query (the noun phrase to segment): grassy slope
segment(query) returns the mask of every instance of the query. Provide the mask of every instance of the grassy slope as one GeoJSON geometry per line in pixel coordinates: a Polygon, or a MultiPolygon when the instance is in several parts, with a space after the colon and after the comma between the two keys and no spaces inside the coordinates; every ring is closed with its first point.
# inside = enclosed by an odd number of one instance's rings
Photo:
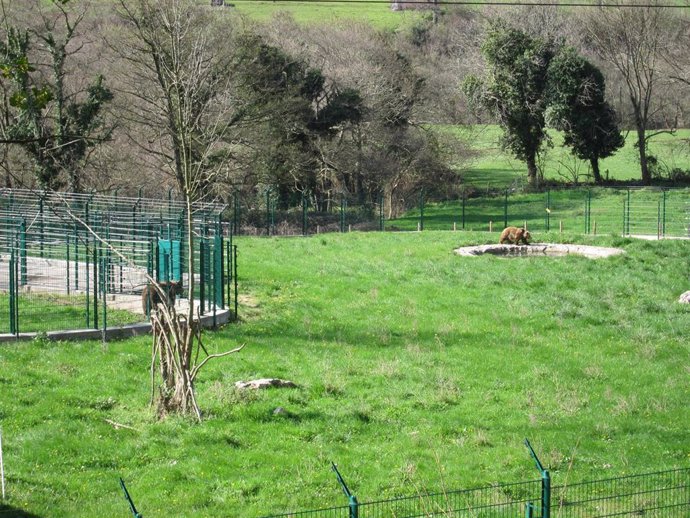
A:
{"type": "Polygon", "coordinates": [[[687,427],[690,311],[674,301],[688,287],[690,264],[687,242],[642,242],[610,238],[584,241],[625,247],[627,256],[598,261],[572,257],[556,259],[459,258],[450,251],[461,242],[493,242],[496,235],[424,232],[411,234],[349,234],[297,239],[240,239],[242,289],[252,294],[254,302],[241,308],[245,321],[205,337],[212,353],[247,342],[239,356],[217,361],[202,374],[197,388],[208,419],[200,426],[173,418],[157,423],[147,408],[149,343],[148,337],[102,345],[95,343],[65,344],[23,343],[0,346],[0,420],[2,424],[10,506],[45,516],[124,516],[127,508],[117,485],[117,475],[123,475],[141,512],[147,516],[222,516],[257,516],[290,509],[345,503],[327,462],[336,461],[361,501],[412,493],[421,489],[460,488],[492,482],[535,478],[534,467],[521,442],[528,436],[560,480],[574,480],[688,465],[690,455],[687,427]],[[233,390],[234,380],[277,376],[297,381],[299,389],[244,393],[233,390]],[[136,430],[112,428],[105,419],[130,425],[136,430]],[[287,414],[272,414],[279,405],[287,414]]]}
{"type": "Polygon", "coordinates": [[[412,10],[402,11],[392,11],[389,4],[381,3],[370,4],[362,3],[344,3],[292,2],[280,2],[248,0],[239,0],[234,2],[237,11],[257,21],[266,21],[283,13],[289,13],[298,23],[312,24],[317,23],[321,24],[336,23],[340,20],[349,20],[364,21],[376,27],[386,29],[396,29],[402,26],[410,25],[423,16],[422,12],[412,10]]]}
{"type": "MultiPolygon", "coordinates": [[[[509,186],[522,177],[526,177],[526,165],[501,150],[498,143],[501,133],[500,127],[493,125],[468,127],[454,127],[450,130],[472,143],[478,154],[463,173],[463,177],[466,182],[481,187],[494,187],[509,186]]],[[[690,151],[687,146],[690,135],[690,129],[680,129],[674,135],[660,134],[651,139],[648,153],[656,156],[668,168],[678,167],[684,169],[690,169],[690,151]]],[[[636,136],[631,132],[626,135],[626,143],[614,156],[601,160],[600,168],[605,178],[607,169],[610,179],[623,180],[640,179],[638,154],[635,146],[636,136]]],[[[562,147],[562,133],[551,131],[554,147],[547,150],[545,165],[545,178],[572,181],[569,177],[565,178],[559,174],[559,168],[564,175],[567,170],[558,162],[573,163],[569,149],[562,147]]],[[[583,163],[580,170],[583,174],[587,172],[587,164],[583,163]]],[[[580,181],[587,181],[583,176],[580,181]]]]}

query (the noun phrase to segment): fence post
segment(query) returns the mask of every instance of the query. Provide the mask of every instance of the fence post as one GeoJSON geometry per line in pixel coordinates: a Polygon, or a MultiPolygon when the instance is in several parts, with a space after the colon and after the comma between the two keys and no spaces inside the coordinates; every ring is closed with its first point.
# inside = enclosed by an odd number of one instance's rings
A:
{"type": "Polygon", "coordinates": [[[19,253],[20,257],[20,277],[19,282],[22,286],[26,285],[28,281],[27,276],[27,250],[26,227],[26,219],[22,218],[20,225],[19,253]]]}
{"type": "Polygon", "coordinates": [[[266,194],[266,224],[267,236],[271,236],[271,208],[270,197],[271,189],[267,187],[266,194]]]}
{"type": "Polygon", "coordinates": [[[466,194],[463,189],[462,198],[462,229],[465,230],[465,225],[466,205],[466,194]]]}
{"type": "MultiPolygon", "coordinates": [[[[199,287],[200,313],[202,316],[205,312],[205,285],[206,273],[205,269],[206,265],[205,254],[206,254],[204,238],[202,235],[199,240],[199,280],[200,278],[199,287]]],[[[194,296],[190,293],[190,297],[194,296]]]]}
{"type": "Polygon", "coordinates": [[[534,514],[534,505],[530,502],[528,502],[525,507],[525,518],[533,518],[534,514]]]}
{"type": "Polygon", "coordinates": [[[94,329],[98,329],[98,305],[99,283],[99,257],[97,241],[94,236],[93,247],[93,291],[94,299],[93,297],[94,320],[94,329]]]}
{"type": "Polygon", "coordinates": [[[240,204],[239,191],[235,191],[233,194],[233,235],[239,235],[240,227],[240,213],[241,209],[240,204]]]}
{"type": "Polygon", "coordinates": [[[226,271],[227,269],[226,277],[227,305],[229,309],[232,301],[231,288],[231,282],[233,278],[232,267],[232,245],[230,240],[225,243],[226,247],[225,253],[226,255],[226,271]]]}
{"type": "Polygon", "coordinates": [[[550,214],[551,210],[550,205],[550,190],[547,190],[546,195],[546,202],[545,219],[545,223],[546,231],[549,232],[550,230],[550,214]]]}
{"type": "Polygon", "coordinates": [[[18,296],[17,271],[16,252],[15,248],[11,248],[11,252],[9,266],[9,282],[10,284],[9,289],[10,295],[9,299],[10,321],[10,334],[18,335],[18,296]]]}
{"type": "Polygon", "coordinates": [[[351,493],[341,475],[338,470],[336,465],[332,461],[332,468],[336,475],[337,479],[341,486],[345,494],[348,499],[349,507],[349,518],[358,518],[358,502],[356,496],[351,493]]]}
{"type": "Polygon", "coordinates": [[[308,212],[307,205],[308,201],[307,200],[306,192],[302,192],[302,235],[305,236],[307,235],[307,210],[308,212]]]}
{"type": "Polygon", "coordinates": [[[345,228],[345,207],[346,201],[345,194],[341,192],[340,197],[340,232],[344,234],[345,228]]]}
{"type": "Polygon", "coordinates": [[[39,223],[40,241],[40,257],[43,258],[44,256],[44,201],[42,196],[45,194],[44,192],[39,200],[39,209],[40,219],[39,223]]]}
{"type": "Polygon", "coordinates": [[[508,202],[509,190],[507,189],[505,190],[504,205],[504,228],[508,226],[508,202]]]}
{"type": "Polygon", "coordinates": [[[379,200],[379,227],[382,232],[385,230],[384,207],[384,196],[385,195],[381,194],[379,200]]]}
{"type": "Polygon", "coordinates": [[[537,468],[540,472],[542,479],[542,488],[541,503],[542,511],[541,518],[550,518],[551,487],[551,481],[549,472],[544,468],[530,444],[527,438],[525,440],[525,444],[534,460],[537,468]]]}
{"type": "Polygon", "coordinates": [[[101,249],[100,260],[100,278],[101,286],[102,308],[102,340],[104,344],[107,340],[107,303],[108,281],[108,261],[107,252],[105,255],[101,249]]]}
{"type": "Polygon", "coordinates": [[[126,499],[130,507],[130,510],[135,518],[142,518],[142,516],[137,510],[128,492],[124,482],[122,478],[120,478],[120,485],[124,493],[126,499]]]}
{"type": "Polygon", "coordinates": [[[589,234],[590,227],[591,195],[591,190],[587,190],[587,195],[585,199],[585,224],[584,233],[589,234]]]}
{"type": "Polygon", "coordinates": [[[66,242],[66,291],[67,295],[70,295],[70,259],[71,261],[70,254],[70,236],[68,230],[69,227],[65,227],[66,233],[65,232],[66,242]]]}
{"type": "Polygon", "coordinates": [[[419,229],[420,231],[424,230],[424,207],[425,203],[424,194],[424,189],[422,188],[420,192],[419,204],[420,208],[420,212],[419,229]]]}
{"type": "Polygon", "coordinates": [[[234,294],[234,311],[235,319],[239,318],[238,317],[238,287],[237,268],[238,270],[237,262],[237,258],[238,254],[237,249],[237,245],[233,245],[233,272],[234,294]]]}
{"type": "Polygon", "coordinates": [[[630,212],[631,196],[631,192],[629,188],[627,190],[627,203],[623,206],[626,208],[625,219],[624,217],[625,225],[624,234],[626,235],[630,235],[630,212]]]}
{"type": "Polygon", "coordinates": [[[662,237],[665,237],[666,231],[666,197],[667,191],[663,189],[662,194],[663,192],[662,199],[662,227],[661,229],[662,233],[662,237]]]}

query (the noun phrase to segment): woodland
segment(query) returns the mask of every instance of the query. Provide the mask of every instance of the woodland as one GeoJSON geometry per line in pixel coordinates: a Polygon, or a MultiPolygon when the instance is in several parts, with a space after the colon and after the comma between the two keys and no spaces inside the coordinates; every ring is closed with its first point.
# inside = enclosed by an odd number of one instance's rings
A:
{"type": "Polygon", "coordinates": [[[406,201],[423,188],[430,196],[449,196],[462,187],[462,169],[475,152],[472,145],[447,127],[497,123],[503,130],[501,145],[525,165],[530,187],[540,187],[539,153],[551,144],[546,128],[562,130],[572,154],[590,165],[593,181],[603,181],[596,162],[622,147],[624,134],[635,133],[640,165],[639,183],[653,183],[655,157],[645,149],[649,137],[688,126],[690,18],[687,9],[653,2],[632,8],[629,2],[589,8],[563,8],[534,5],[474,7],[445,6],[394,29],[346,19],[304,24],[278,9],[269,20],[256,21],[237,10],[178,0],[126,0],[103,2],[72,0],[3,2],[0,32],[1,78],[0,148],[1,186],[158,196],[163,189],[180,188],[178,141],[169,115],[179,105],[191,110],[183,123],[190,139],[190,160],[202,173],[194,196],[229,196],[230,192],[259,193],[271,187],[284,208],[297,205],[304,192],[314,197],[314,204],[343,192],[366,204],[385,196],[390,211],[403,210],[406,201]],[[177,80],[160,89],[155,81],[162,65],[178,71],[177,80]]]}

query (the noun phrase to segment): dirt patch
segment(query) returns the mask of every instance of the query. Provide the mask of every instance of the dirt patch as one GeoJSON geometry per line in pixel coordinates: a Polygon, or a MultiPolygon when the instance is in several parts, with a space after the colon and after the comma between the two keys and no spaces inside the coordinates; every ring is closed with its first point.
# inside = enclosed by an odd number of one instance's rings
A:
{"type": "Polygon", "coordinates": [[[501,256],[515,257],[524,256],[557,256],[578,255],[593,259],[602,258],[623,254],[624,250],[616,248],[602,247],[583,245],[556,244],[542,243],[534,243],[530,245],[510,245],[494,244],[463,247],[454,250],[455,253],[462,256],[478,256],[486,254],[501,256]]]}

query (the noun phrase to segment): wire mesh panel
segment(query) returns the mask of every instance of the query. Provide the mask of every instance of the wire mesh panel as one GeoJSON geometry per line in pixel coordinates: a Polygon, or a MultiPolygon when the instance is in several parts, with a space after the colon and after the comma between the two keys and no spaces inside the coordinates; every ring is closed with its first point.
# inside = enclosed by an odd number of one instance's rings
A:
{"type": "Polygon", "coordinates": [[[511,484],[498,485],[474,489],[431,494],[422,494],[414,496],[355,504],[350,506],[275,515],[267,518],[290,517],[347,518],[430,518],[434,517],[453,518],[516,518],[525,515],[525,508],[529,502],[538,502],[541,496],[541,480],[511,484]]]}
{"type": "Polygon", "coordinates": [[[412,497],[358,504],[359,518],[423,518],[437,517],[450,518],[513,518],[524,516],[526,505],[530,502],[538,502],[541,494],[541,481],[532,481],[519,483],[499,485],[460,491],[450,491],[442,493],[420,495],[412,497]]]}
{"type": "Polygon", "coordinates": [[[648,518],[684,518],[690,516],[690,469],[679,469],[668,471],[552,487],[552,515],[561,518],[601,518],[619,516],[644,516],[648,518]]]}
{"type": "MultiPolygon", "coordinates": [[[[187,217],[185,204],[171,200],[156,200],[110,196],[0,189],[0,311],[8,310],[12,318],[0,320],[0,333],[37,332],[83,328],[104,329],[142,321],[146,318],[141,294],[150,276],[160,281],[168,281],[173,273],[178,280],[183,278],[186,261],[182,244],[186,234],[187,217]],[[168,255],[160,253],[160,242],[167,243],[168,255]],[[176,264],[170,264],[160,257],[176,257],[176,264]]],[[[219,250],[213,262],[221,268],[209,268],[207,283],[214,298],[209,300],[208,308],[222,306],[222,240],[223,230],[219,222],[222,205],[202,203],[193,205],[192,223],[195,232],[211,240],[220,237],[221,242],[210,248],[219,250]]],[[[201,247],[195,247],[195,255],[203,254],[201,247]]]]}
{"type": "Polygon", "coordinates": [[[297,512],[273,515],[264,517],[265,518],[352,518],[351,509],[349,506],[342,506],[340,507],[326,508],[322,509],[297,512]]]}
{"type": "Polygon", "coordinates": [[[231,199],[232,203],[229,211],[233,222],[233,232],[237,235],[270,235],[285,236],[304,235],[329,232],[344,232],[352,230],[370,231],[382,229],[383,212],[380,199],[373,201],[351,196],[345,193],[333,193],[318,196],[307,193],[292,193],[288,196],[281,196],[274,190],[261,190],[257,192],[235,192],[231,199]]]}

